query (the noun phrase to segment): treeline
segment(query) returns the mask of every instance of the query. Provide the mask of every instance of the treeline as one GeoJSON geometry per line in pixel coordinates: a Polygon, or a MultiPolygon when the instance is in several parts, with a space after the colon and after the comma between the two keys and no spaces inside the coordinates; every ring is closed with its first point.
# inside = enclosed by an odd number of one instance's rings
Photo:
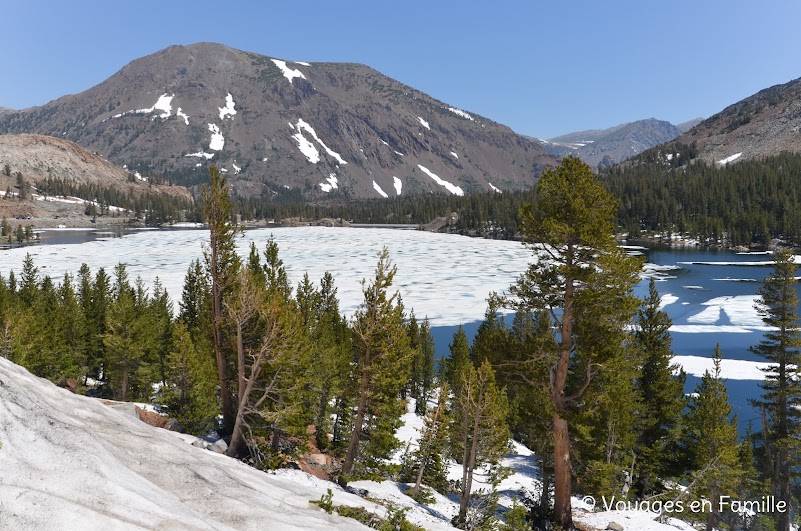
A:
{"type": "Polygon", "coordinates": [[[755,160],[739,161],[725,165],[707,164],[697,158],[695,146],[672,145],[668,148],[653,148],[631,161],[605,170],[600,175],[608,190],[619,199],[618,222],[631,235],[638,235],[641,231],[685,234],[702,241],[730,245],[766,244],[775,237],[792,244],[801,244],[801,213],[797,207],[801,198],[801,155],[788,153],[755,160]]]}
{"type": "Polygon", "coordinates": [[[92,216],[125,216],[143,220],[146,225],[155,226],[183,220],[194,216],[192,202],[182,198],[162,193],[151,193],[137,194],[131,189],[126,191],[113,187],[108,187],[93,183],[81,183],[49,177],[36,183],[36,187],[41,195],[60,197],[77,197],[86,200],[85,214],[92,216]],[[122,212],[112,207],[124,209],[129,212],[122,212]]]}
{"type": "Polygon", "coordinates": [[[685,374],[671,362],[670,323],[652,281],[648,297],[641,301],[632,296],[640,264],[617,247],[612,235],[616,204],[584,163],[567,158],[558,169],[546,171],[539,183],[537,202],[521,210],[521,229],[535,262],[504,295],[493,295],[472,347],[461,327],[453,337],[448,358],[436,363],[430,325],[406,309],[393,288],[396,271],[386,251],[379,255],[374,277],[364,283],[362,304],[349,320],[341,315],[333,276],[326,274],[316,286],[307,276],[291,287],[275,240],[241,258],[235,251],[240,227],[233,221],[227,183],[213,168],[203,202],[211,234],[203,259],[190,264],[176,314],[158,282],[150,295],[141,281],[130,282],[122,264],[110,276],[82,267],[75,280],[67,274],[59,283],[40,277],[28,256],[20,276],[0,280],[1,354],[56,382],[71,377],[117,398],[161,402],[193,434],[215,427],[228,443],[228,453],[261,468],[280,467],[311,448],[335,459],[331,472],[342,485],[356,478],[389,479],[411,483],[409,494],[423,503],[432,499],[432,490],[457,494],[461,505],[453,523],[464,529],[545,528],[551,520],[561,529],[572,529],[572,491],[612,499],[672,503],[674,517],[705,520],[708,528],[790,529],[785,513],[747,515],[719,500],[757,500],[769,494],[798,507],[792,483],[799,460],[797,449],[801,391],[796,372],[799,336],[792,255],[779,252],[776,269],[761,292],[766,322],[778,329],[753,350],[772,364],[760,404],[763,429],[740,442],[720,369],[720,354],[691,397],[684,396],[685,374]],[[498,521],[496,489],[508,471],[501,466],[511,435],[531,448],[540,459],[544,489],[498,521]],[[395,434],[411,404],[425,424],[416,449],[403,452],[400,466],[390,459],[403,449],[395,434]],[[479,469],[491,488],[471,493],[474,475],[479,469]],[[462,468],[459,481],[448,481],[447,470],[455,462],[462,468]],[[515,312],[510,324],[498,314],[502,308],[515,312]],[[689,509],[712,499],[707,511],[689,509]]]}

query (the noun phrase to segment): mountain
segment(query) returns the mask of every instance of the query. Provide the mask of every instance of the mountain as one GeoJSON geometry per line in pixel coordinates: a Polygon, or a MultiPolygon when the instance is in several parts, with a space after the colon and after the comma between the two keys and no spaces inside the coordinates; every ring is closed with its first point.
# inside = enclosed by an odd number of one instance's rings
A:
{"type": "Polygon", "coordinates": [[[0,106],[0,115],[7,113],[14,112],[14,109],[12,109],[0,106]]]}
{"type": "Polygon", "coordinates": [[[219,44],[203,43],[187,46],[174,46],[130,63],[107,80],[81,94],[65,96],[43,106],[0,115],[0,133],[36,132],[71,140],[117,164],[155,174],[164,174],[181,183],[202,182],[207,177],[206,165],[215,164],[228,174],[237,193],[251,196],[281,194],[287,188],[299,189],[309,197],[373,197],[434,191],[462,194],[467,191],[529,187],[540,170],[558,162],[538,144],[484,117],[450,106],[361,64],[311,63],[283,60],[237,50],[219,44]]]}
{"type": "Polygon", "coordinates": [[[88,225],[92,216],[86,213],[85,202],[96,200],[97,188],[89,189],[92,185],[115,191],[118,196],[127,198],[165,196],[167,200],[176,204],[189,204],[191,197],[188,188],[157,183],[146,174],[130,172],[113,164],[101,157],[68,140],[35,134],[19,134],[15,135],[0,135],[0,193],[5,194],[10,191],[16,195],[20,177],[32,187],[47,180],[64,181],[74,193],[81,187],[92,196],[79,198],[48,195],[34,188],[25,200],[0,201],[0,214],[9,218],[33,219],[36,227],[61,224],[88,225]]]}
{"type": "Polygon", "coordinates": [[[723,164],[737,160],[743,160],[781,153],[785,151],[801,153],[801,78],[765,89],[728,107],[704,121],[678,138],[676,142],[689,145],[695,144],[699,157],[707,162],[723,164]]]}
{"type": "Polygon", "coordinates": [[[630,157],[638,154],[652,147],[672,140],[681,135],[681,130],[669,122],[651,118],[620,125],[602,130],[590,130],[571,133],[540,142],[550,154],[557,156],[573,155],[579,157],[592,167],[605,166],[622,161],[630,157]]]}
{"type": "Polygon", "coordinates": [[[702,122],[705,118],[699,117],[693,119],[677,124],[676,123],[676,128],[683,134],[702,122]]]}

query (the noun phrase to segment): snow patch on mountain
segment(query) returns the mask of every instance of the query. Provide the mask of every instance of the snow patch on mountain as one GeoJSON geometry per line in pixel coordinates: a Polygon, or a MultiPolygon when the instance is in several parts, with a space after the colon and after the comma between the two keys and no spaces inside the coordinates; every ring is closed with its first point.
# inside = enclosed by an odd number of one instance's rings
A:
{"type": "Polygon", "coordinates": [[[296,69],[291,69],[286,65],[286,61],[275,59],[271,59],[274,64],[280,69],[285,78],[287,78],[291,84],[294,78],[299,78],[306,79],[303,73],[296,69]]]}
{"type": "Polygon", "coordinates": [[[457,108],[451,107],[447,107],[447,110],[463,118],[467,119],[471,121],[475,121],[474,117],[468,113],[464,111],[457,108]]]}
{"type": "Polygon", "coordinates": [[[388,196],[375,181],[375,180],[372,181],[373,187],[383,198],[388,198],[388,196]]]}
{"type": "Polygon", "coordinates": [[[460,187],[442,179],[427,168],[423,166],[418,164],[419,168],[430,177],[439,185],[444,187],[450,192],[455,195],[461,196],[465,195],[463,191],[460,187]]]}
{"type": "Polygon", "coordinates": [[[166,93],[161,95],[155,104],[149,108],[133,110],[128,111],[113,116],[113,118],[117,118],[131,114],[150,114],[157,110],[162,112],[151,119],[155,120],[157,118],[168,119],[172,113],[172,107],[171,102],[175,94],[169,95],[166,93]]]}
{"type": "Polygon", "coordinates": [[[220,151],[223,149],[225,140],[218,126],[214,124],[209,123],[208,126],[209,131],[212,133],[209,146],[209,149],[215,151],[220,151]]]}
{"type": "Polygon", "coordinates": [[[718,161],[716,162],[721,165],[725,165],[736,160],[742,156],[742,152],[739,152],[718,161]]]}
{"type": "Polygon", "coordinates": [[[226,106],[218,108],[219,112],[219,117],[222,122],[227,115],[232,119],[237,112],[235,109],[235,103],[231,94],[229,92],[226,97],[226,106]]]}
{"type": "Polygon", "coordinates": [[[297,64],[304,65],[302,66],[310,67],[311,65],[310,63],[301,61],[292,61],[295,62],[297,64]]]}
{"type": "Polygon", "coordinates": [[[213,153],[209,153],[200,151],[202,152],[197,152],[184,155],[184,157],[195,157],[200,158],[211,159],[214,155],[213,153]]]}
{"type": "Polygon", "coordinates": [[[327,183],[320,183],[319,185],[324,192],[329,192],[333,189],[338,189],[338,181],[336,175],[332,172],[327,179],[327,183]]]}
{"type": "Polygon", "coordinates": [[[340,154],[329,148],[318,136],[315,130],[304,120],[299,118],[296,125],[288,124],[297,132],[293,137],[299,144],[301,150],[311,162],[316,164],[320,160],[319,153],[310,141],[303,136],[304,131],[310,135],[325,151],[328,155],[335,159],[339,164],[343,165],[347,164],[340,154]]]}
{"type": "Polygon", "coordinates": [[[459,158],[457,153],[453,152],[452,150],[450,153],[453,157],[457,159],[459,158]]]}
{"type": "Polygon", "coordinates": [[[402,180],[395,176],[393,176],[393,184],[396,191],[397,195],[401,195],[402,187],[402,180]]]}
{"type": "Polygon", "coordinates": [[[493,185],[492,183],[488,182],[489,185],[491,189],[497,193],[502,193],[502,190],[501,190],[493,185]]]}
{"type": "Polygon", "coordinates": [[[176,116],[179,118],[183,118],[185,122],[186,125],[189,125],[189,116],[183,112],[181,107],[178,107],[177,111],[176,112],[176,116]]]}
{"type": "Polygon", "coordinates": [[[430,126],[428,122],[421,117],[417,117],[419,121],[426,129],[430,130],[430,126]]]}

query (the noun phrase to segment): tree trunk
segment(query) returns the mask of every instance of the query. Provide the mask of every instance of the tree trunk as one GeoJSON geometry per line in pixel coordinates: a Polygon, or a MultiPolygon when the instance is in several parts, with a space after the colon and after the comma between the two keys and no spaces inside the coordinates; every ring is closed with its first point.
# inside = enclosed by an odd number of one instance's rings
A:
{"type": "Polygon", "coordinates": [[[223,434],[233,434],[236,414],[229,386],[227,371],[227,361],[223,352],[221,327],[222,321],[222,289],[217,273],[219,256],[213,230],[211,236],[211,261],[212,281],[212,330],[220,391],[223,420],[223,434]]]}
{"type": "Polygon", "coordinates": [[[355,423],[342,469],[342,474],[351,474],[357,453],[365,416],[367,403],[367,398],[369,387],[370,353],[368,352],[366,356],[361,379],[359,404],[357,409],[355,423]]]}
{"type": "Polygon", "coordinates": [[[572,515],[571,498],[572,476],[570,457],[570,445],[567,421],[555,413],[553,417],[554,455],[554,485],[555,489],[554,502],[554,520],[558,528],[565,530],[572,529],[572,515]]]}
{"type": "Polygon", "coordinates": [[[121,401],[127,401],[127,393],[129,382],[129,370],[126,364],[123,368],[122,388],[121,391],[121,401]]]}
{"type": "MultiPolygon", "coordinates": [[[[480,413],[476,410],[471,440],[469,456],[463,464],[463,476],[462,495],[460,501],[459,522],[463,524],[466,520],[468,505],[472,487],[473,471],[475,464],[477,453],[479,434],[479,421],[480,413]]],[[[467,446],[465,443],[465,455],[467,452],[467,446]]]]}

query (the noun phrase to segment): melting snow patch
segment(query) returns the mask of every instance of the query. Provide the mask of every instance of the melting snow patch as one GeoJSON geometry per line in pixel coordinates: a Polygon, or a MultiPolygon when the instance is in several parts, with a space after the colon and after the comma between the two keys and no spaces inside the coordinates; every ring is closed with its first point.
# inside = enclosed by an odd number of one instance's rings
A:
{"type": "Polygon", "coordinates": [[[741,157],[742,156],[742,152],[740,152],[725,158],[718,161],[718,164],[724,165],[734,161],[741,157]]]}
{"type": "Polygon", "coordinates": [[[182,112],[181,106],[180,108],[179,106],[176,112],[176,116],[184,119],[186,125],[189,125],[189,116],[182,112]]]}
{"type": "Polygon", "coordinates": [[[418,117],[419,122],[427,129],[430,130],[430,127],[428,122],[421,117],[418,117]]]}
{"type": "Polygon", "coordinates": [[[397,195],[401,195],[402,186],[402,182],[398,177],[394,176],[393,177],[393,182],[397,195]]]}
{"type": "Polygon", "coordinates": [[[234,107],[235,107],[235,103],[231,94],[228,92],[226,99],[226,106],[219,108],[219,115],[221,122],[226,116],[230,116],[232,120],[233,117],[237,112],[234,107]]]}
{"type": "Polygon", "coordinates": [[[275,59],[271,59],[275,65],[279,68],[284,76],[292,83],[294,78],[299,78],[306,79],[302,72],[297,69],[291,69],[287,67],[286,62],[281,60],[275,59]]]}
{"type": "Polygon", "coordinates": [[[317,163],[320,159],[319,154],[313,144],[304,137],[302,133],[304,131],[311,135],[314,140],[325,150],[327,154],[335,159],[340,164],[344,165],[348,163],[336,152],[330,149],[317,135],[314,129],[308,123],[299,118],[297,124],[293,126],[290,122],[290,127],[297,131],[293,137],[298,141],[301,151],[309,158],[310,162],[317,163]],[[310,156],[313,148],[314,156],[310,156]],[[311,159],[316,157],[316,161],[311,159]],[[304,149],[310,153],[309,155],[304,149]]]}
{"type": "Polygon", "coordinates": [[[458,154],[452,151],[450,153],[454,158],[458,159],[458,154]]]}
{"type": "Polygon", "coordinates": [[[471,115],[464,111],[457,108],[451,107],[447,107],[447,110],[463,118],[467,119],[471,121],[475,121],[474,117],[471,116],[471,115]]]}
{"type": "Polygon", "coordinates": [[[212,134],[210,140],[209,149],[216,151],[221,151],[224,146],[224,136],[222,135],[218,126],[214,124],[209,123],[208,127],[212,134]]]}
{"type": "Polygon", "coordinates": [[[404,156],[404,154],[400,152],[396,151],[394,151],[397,155],[402,156],[404,156]]]}
{"type": "Polygon", "coordinates": [[[328,183],[320,183],[321,189],[325,192],[329,192],[333,189],[338,189],[338,181],[336,175],[332,172],[327,179],[328,183]]]}
{"type": "Polygon", "coordinates": [[[388,198],[388,196],[374,180],[372,181],[373,187],[383,198],[388,198]]]}
{"type": "Polygon", "coordinates": [[[210,159],[215,155],[213,153],[199,152],[195,152],[197,153],[192,153],[184,155],[184,157],[194,157],[210,159]]]}
{"type": "Polygon", "coordinates": [[[501,190],[490,183],[488,182],[489,185],[492,190],[498,193],[502,193],[502,190],[501,190]]]}
{"type": "Polygon", "coordinates": [[[380,139],[383,144],[387,146],[389,146],[389,144],[385,141],[382,139],[380,139]]]}
{"type": "Polygon", "coordinates": [[[241,167],[238,166],[234,163],[232,163],[232,166],[234,170],[234,173],[237,174],[241,172],[241,167]]]}
{"type": "Polygon", "coordinates": [[[454,195],[463,196],[464,194],[463,190],[458,186],[452,184],[452,183],[445,181],[425,167],[418,164],[418,167],[438,184],[444,187],[454,195]]]}
{"type": "Polygon", "coordinates": [[[157,110],[162,111],[159,115],[153,117],[152,119],[159,118],[166,119],[170,117],[172,108],[171,102],[175,95],[169,95],[166,93],[161,95],[155,105],[149,108],[128,111],[120,114],[114,115],[113,118],[118,118],[130,114],[149,114],[157,110]]]}
{"type": "Polygon", "coordinates": [[[309,67],[310,65],[311,67],[310,63],[301,61],[293,61],[297,64],[298,64],[309,67]]]}

